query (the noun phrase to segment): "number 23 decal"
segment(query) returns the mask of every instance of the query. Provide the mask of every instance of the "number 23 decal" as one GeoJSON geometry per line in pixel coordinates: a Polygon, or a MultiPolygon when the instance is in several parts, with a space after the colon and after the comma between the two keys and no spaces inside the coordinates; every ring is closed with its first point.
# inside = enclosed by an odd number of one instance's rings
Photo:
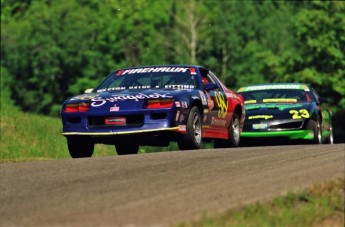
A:
{"type": "Polygon", "coordinates": [[[303,109],[299,110],[290,110],[289,113],[292,114],[292,119],[293,119],[309,118],[310,117],[309,113],[306,109],[303,109]]]}

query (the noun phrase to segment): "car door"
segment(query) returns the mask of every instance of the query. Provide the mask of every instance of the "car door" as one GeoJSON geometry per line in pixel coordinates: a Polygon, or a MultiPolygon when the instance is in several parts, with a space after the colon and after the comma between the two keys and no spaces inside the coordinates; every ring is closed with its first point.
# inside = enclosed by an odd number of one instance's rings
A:
{"type": "Polygon", "coordinates": [[[325,98],[321,98],[316,91],[312,88],[311,91],[313,98],[314,99],[315,99],[316,104],[318,107],[320,111],[322,119],[320,119],[321,123],[321,130],[324,131],[328,131],[330,127],[331,116],[330,115],[328,106],[327,101],[325,98]]]}
{"type": "MultiPolygon", "coordinates": [[[[215,85],[213,89],[209,90],[204,90],[204,92],[207,98],[207,102],[209,107],[209,111],[205,115],[206,120],[203,125],[207,125],[211,128],[225,128],[227,129],[229,125],[228,113],[228,109],[229,105],[227,97],[224,91],[218,82],[215,76],[210,72],[208,72],[206,76],[208,85],[209,84],[213,84],[215,85]]],[[[207,85],[204,83],[203,81],[204,85],[207,85]]]]}

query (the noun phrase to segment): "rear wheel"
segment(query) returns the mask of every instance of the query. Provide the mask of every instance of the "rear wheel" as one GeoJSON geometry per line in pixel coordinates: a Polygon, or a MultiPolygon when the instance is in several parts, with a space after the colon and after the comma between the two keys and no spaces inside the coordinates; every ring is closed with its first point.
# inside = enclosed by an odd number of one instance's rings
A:
{"type": "Polygon", "coordinates": [[[226,140],[215,140],[214,143],[214,147],[217,148],[237,147],[239,146],[240,138],[240,116],[239,114],[235,112],[233,115],[233,116],[229,129],[228,135],[228,139],[226,140]]]}
{"type": "Polygon", "coordinates": [[[202,137],[202,124],[199,110],[195,105],[190,111],[187,122],[187,124],[186,128],[187,132],[178,142],[178,146],[180,150],[184,150],[199,149],[201,145],[202,137]]]}
{"type": "Polygon", "coordinates": [[[137,144],[123,143],[119,143],[115,145],[116,151],[118,155],[122,155],[137,154],[139,149],[139,145],[137,144]]]}
{"type": "Polygon", "coordinates": [[[69,136],[71,137],[67,137],[67,141],[69,152],[72,158],[78,158],[91,157],[93,153],[94,149],[94,144],[89,138],[85,137],[73,136],[69,136]]]}

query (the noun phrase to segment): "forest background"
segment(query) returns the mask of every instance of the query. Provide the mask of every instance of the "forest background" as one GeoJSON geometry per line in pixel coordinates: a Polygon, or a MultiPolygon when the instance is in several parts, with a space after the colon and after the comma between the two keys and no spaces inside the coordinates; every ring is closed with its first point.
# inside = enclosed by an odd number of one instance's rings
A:
{"type": "Polygon", "coordinates": [[[335,142],[345,142],[345,3],[341,1],[233,1],[169,0],[55,0],[1,0],[1,82],[10,92],[11,99],[22,111],[59,117],[61,105],[66,98],[83,92],[85,89],[94,87],[108,74],[118,68],[140,65],[179,64],[196,64],[210,68],[228,87],[236,91],[241,86],[258,83],[283,82],[304,82],[312,85],[321,96],[327,98],[332,109],[335,138],[335,142]]]}

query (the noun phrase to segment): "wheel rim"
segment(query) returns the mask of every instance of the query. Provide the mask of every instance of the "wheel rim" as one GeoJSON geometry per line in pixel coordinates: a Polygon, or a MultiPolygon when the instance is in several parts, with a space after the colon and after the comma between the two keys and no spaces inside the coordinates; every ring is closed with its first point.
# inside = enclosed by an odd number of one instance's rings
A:
{"type": "Polygon", "coordinates": [[[333,138],[333,130],[331,126],[330,130],[329,143],[332,144],[334,143],[333,138]]]}
{"type": "Polygon", "coordinates": [[[240,130],[239,125],[239,119],[236,117],[233,122],[232,127],[233,134],[233,138],[236,143],[238,143],[239,139],[239,133],[240,135],[239,130],[240,132],[239,128],[240,130]]]}
{"type": "Polygon", "coordinates": [[[201,124],[199,115],[196,113],[194,114],[193,123],[193,128],[195,140],[198,144],[201,142],[201,124]]]}
{"type": "Polygon", "coordinates": [[[320,145],[322,141],[321,133],[320,124],[321,123],[318,123],[317,126],[317,141],[320,145]]]}

